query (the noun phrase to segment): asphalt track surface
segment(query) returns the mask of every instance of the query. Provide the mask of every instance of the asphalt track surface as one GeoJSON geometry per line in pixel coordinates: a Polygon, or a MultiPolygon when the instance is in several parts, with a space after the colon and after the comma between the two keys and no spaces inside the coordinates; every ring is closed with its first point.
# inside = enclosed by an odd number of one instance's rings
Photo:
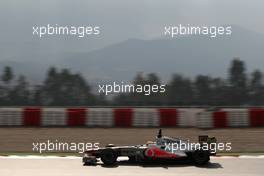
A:
{"type": "Polygon", "coordinates": [[[119,161],[118,164],[112,167],[105,167],[100,163],[95,166],[83,166],[80,157],[20,157],[0,157],[0,175],[3,176],[48,176],[83,176],[87,175],[94,176],[135,176],[139,175],[146,176],[173,176],[177,175],[186,176],[204,176],[211,175],[232,176],[236,175],[247,176],[264,176],[264,156],[252,157],[213,157],[209,165],[202,167],[198,167],[191,165],[175,163],[177,164],[162,164],[164,165],[156,164],[132,164],[125,161],[119,161]]]}

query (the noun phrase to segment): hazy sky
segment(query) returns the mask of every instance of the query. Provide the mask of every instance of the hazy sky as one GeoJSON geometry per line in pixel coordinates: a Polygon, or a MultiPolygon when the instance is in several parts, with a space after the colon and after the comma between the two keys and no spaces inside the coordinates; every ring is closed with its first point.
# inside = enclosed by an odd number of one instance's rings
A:
{"type": "Polygon", "coordinates": [[[185,24],[235,24],[251,30],[263,33],[264,25],[262,21],[264,18],[264,0],[166,0],[76,0],[72,1],[60,0],[0,0],[0,22],[1,26],[0,31],[0,50],[1,54],[0,60],[15,59],[18,54],[25,54],[34,49],[38,52],[54,53],[65,52],[69,52],[88,51],[92,49],[100,48],[104,46],[131,38],[135,38],[146,39],[159,37],[163,30],[164,25],[174,24],[176,25],[180,23],[185,24]],[[102,35],[98,38],[93,37],[80,39],[78,38],[52,38],[39,40],[36,36],[32,36],[32,26],[37,25],[46,25],[48,24],[71,25],[100,25],[102,35]]]}

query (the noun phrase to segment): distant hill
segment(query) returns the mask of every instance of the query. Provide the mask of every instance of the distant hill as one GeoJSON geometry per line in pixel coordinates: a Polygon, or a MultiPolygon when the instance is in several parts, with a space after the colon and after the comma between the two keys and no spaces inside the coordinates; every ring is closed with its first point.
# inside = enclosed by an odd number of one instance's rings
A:
{"type": "Polygon", "coordinates": [[[171,39],[141,40],[132,39],[102,49],[87,53],[81,53],[66,57],[62,63],[66,66],[78,70],[84,74],[92,77],[93,76],[104,77],[105,79],[120,80],[125,80],[130,79],[134,76],[136,72],[156,72],[166,79],[173,73],[182,73],[188,76],[193,76],[197,74],[209,74],[215,76],[225,76],[231,59],[234,57],[239,57],[246,62],[249,69],[258,68],[264,70],[264,36],[260,34],[237,27],[234,27],[232,36],[227,36],[215,38],[203,37],[197,36],[183,37],[171,39]]]}
{"type": "MultiPolygon", "coordinates": [[[[36,62],[19,63],[13,62],[9,64],[20,70],[18,71],[24,73],[30,77],[37,77],[41,75],[38,80],[43,79],[45,69],[50,65],[55,65],[59,67],[67,67],[77,72],[81,72],[88,80],[97,81],[121,80],[128,81],[132,79],[137,72],[157,72],[164,80],[169,79],[172,73],[181,73],[187,76],[194,76],[197,74],[208,74],[214,76],[226,76],[230,61],[234,57],[239,57],[247,63],[247,67],[249,71],[258,68],[264,71],[264,35],[235,26],[233,30],[232,36],[222,36],[215,38],[196,36],[183,37],[171,39],[166,39],[162,38],[153,40],[144,40],[132,39],[106,47],[101,49],[83,53],[76,53],[60,54],[60,58],[54,58],[55,62],[50,62],[51,57],[47,63],[43,64],[36,62]]],[[[0,65],[7,64],[1,60],[0,65]]]]}

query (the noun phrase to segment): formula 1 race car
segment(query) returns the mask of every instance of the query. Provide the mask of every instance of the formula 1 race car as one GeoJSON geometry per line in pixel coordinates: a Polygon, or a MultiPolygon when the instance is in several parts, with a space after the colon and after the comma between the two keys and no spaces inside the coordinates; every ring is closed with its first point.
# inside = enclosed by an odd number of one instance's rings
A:
{"type": "Polygon", "coordinates": [[[216,143],[216,137],[200,136],[199,135],[199,139],[198,143],[192,143],[191,148],[188,141],[185,141],[180,139],[162,136],[162,132],[160,129],[155,141],[156,142],[150,142],[150,141],[143,145],[127,146],[114,146],[112,143],[103,148],[89,150],[85,151],[82,160],[84,165],[92,165],[96,164],[99,158],[100,158],[102,162],[106,165],[113,165],[117,160],[118,156],[125,156],[129,158],[129,161],[139,162],[144,161],[169,160],[171,161],[185,159],[192,161],[197,165],[203,165],[208,163],[211,155],[215,155],[215,152],[212,152],[209,146],[210,143],[216,143]]]}

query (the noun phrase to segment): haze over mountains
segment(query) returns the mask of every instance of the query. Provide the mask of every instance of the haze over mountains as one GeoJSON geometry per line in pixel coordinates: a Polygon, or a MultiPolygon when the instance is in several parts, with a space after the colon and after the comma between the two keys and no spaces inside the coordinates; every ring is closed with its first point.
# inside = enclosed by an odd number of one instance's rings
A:
{"type": "Polygon", "coordinates": [[[226,76],[227,70],[230,62],[233,57],[239,57],[247,63],[248,72],[256,68],[264,71],[264,35],[254,32],[245,29],[237,26],[233,26],[232,31],[232,36],[221,36],[213,38],[202,36],[192,36],[169,39],[164,37],[159,39],[147,40],[131,39],[96,50],[84,52],[71,52],[70,49],[67,53],[59,51],[50,52],[50,50],[45,53],[45,48],[36,48],[32,52],[26,44],[25,49],[20,47],[18,51],[15,45],[13,48],[15,53],[21,52],[21,57],[27,57],[27,59],[20,62],[18,59],[12,59],[13,61],[3,54],[0,63],[1,68],[6,65],[11,66],[18,73],[25,74],[31,81],[40,82],[44,77],[46,71],[50,65],[62,68],[69,68],[73,71],[82,73],[90,82],[119,81],[129,81],[134,77],[137,72],[156,72],[161,76],[163,80],[168,80],[173,73],[181,73],[187,76],[194,76],[198,74],[208,74],[214,76],[226,76]]]}

